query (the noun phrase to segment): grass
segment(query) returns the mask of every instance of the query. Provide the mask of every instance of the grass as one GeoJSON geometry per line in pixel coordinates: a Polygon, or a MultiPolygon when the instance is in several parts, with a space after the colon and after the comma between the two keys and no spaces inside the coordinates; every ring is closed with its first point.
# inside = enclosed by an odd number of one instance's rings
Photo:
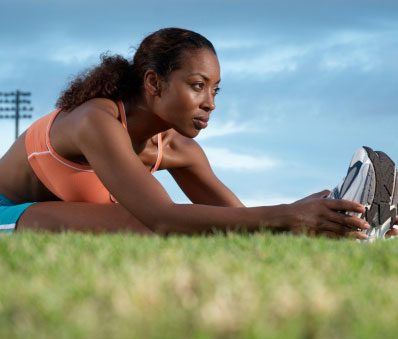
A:
{"type": "Polygon", "coordinates": [[[338,241],[266,234],[242,235],[233,234],[208,237],[143,237],[119,234],[98,236],[66,233],[58,235],[26,232],[0,238],[0,338],[220,338],[230,337],[263,338],[395,338],[398,331],[398,242],[394,240],[362,245],[351,240],[338,241]]]}

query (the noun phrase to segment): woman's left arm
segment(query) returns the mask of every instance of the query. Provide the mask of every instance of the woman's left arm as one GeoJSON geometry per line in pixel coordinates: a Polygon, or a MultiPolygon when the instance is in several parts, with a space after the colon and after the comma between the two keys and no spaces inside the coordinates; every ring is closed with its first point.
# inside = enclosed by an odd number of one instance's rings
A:
{"type": "Polygon", "coordinates": [[[180,135],[173,136],[172,147],[172,158],[174,158],[168,171],[189,199],[195,204],[199,204],[216,206],[235,207],[244,207],[244,204],[237,198],[235,194],[220,181],[214,173],[204,152],[200,146],[195,140],[184,137],[180,135]]]}

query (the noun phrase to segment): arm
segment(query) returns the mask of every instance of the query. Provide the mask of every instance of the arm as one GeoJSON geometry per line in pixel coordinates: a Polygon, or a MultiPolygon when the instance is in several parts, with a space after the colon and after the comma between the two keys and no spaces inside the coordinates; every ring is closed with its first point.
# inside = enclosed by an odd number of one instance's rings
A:
{"type": "Polygon", "coordinates": [[[74,140],[100,179],[115,198],[138,219],[150,229],[158,233],[184,233],[188,234],[206,232],[216,229],[223,231],[230,229],[243,228],[249,231],[257,230],[261,227],[270,227],[275,228],[283,226],[296,227],[312,227],[336,229],[340,224],[363,227],[361,219],[341,215],[336,211],[343,210],[362,211],[363,207],[352,202],[324,199],[317,204],[313,200],[302,204],[298,207],[309,212],[308,217],[297,218],[297,206],[287,205],[248,208],[240,207],[225,207],[209,206],[201,204],[175,204],[157,180],[148,171],[134,152],[129,135],[119,122],[108,113],[97,108],[85,113],[76,129],[74,140]],[[330,211],[334,208],[335,212],[330,211]]]}
{"type": "MultiPolygon", "coordinates": [[[[193,139],[187,138],[175,132],[173,138],[169,141],[170,147],[173,151],[170,156],[173,161],[168,161],[165,167],[169,168],[169,171],[180,187],[193,203],[207,205],[231,207],[245,207],[234,194],[216,177],[202,148],[193,139]]],[[[330,191],[324,191],[299,200],[293,206],[300,206],[300,203],[314,199],[327,197],[330,191]]],[[[306,231],[315,235],[328,235],[335,236],[332,232],[313,229],[306,231]]],[[[287,231],[290,227],[280,227],[272,228],[273,231],[287,231]]],[[[298,227],[290,230],[297,233],[302,232],[302,228],[298,227]]],[[[300,218],[300,212],[296,212],[296,217],[300,218]]],[[[352,233],[348,235],[356,235],[352,233]]]]}
{"type": "Polygon", "coordinates": [[[166,159],[166,166],[177,183],[191,201],[195,204],[230,207],[244,207],[243,203],[236,197],[234,193],[230,190],[218,179],[214,173],[204,152],[197,142],[192,139],[186,138],[175,132],[170,142],[170,154],[166,159]]]}

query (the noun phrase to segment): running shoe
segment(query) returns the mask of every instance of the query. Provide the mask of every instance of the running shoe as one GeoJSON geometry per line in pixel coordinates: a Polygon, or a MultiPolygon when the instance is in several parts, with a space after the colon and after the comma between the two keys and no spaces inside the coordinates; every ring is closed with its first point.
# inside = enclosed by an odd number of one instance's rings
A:
{"type": "Polygon", "coordinates": [[[355,213],[349,212],[348,214],[356,216],[366,220],[371,227],[363,232],[368,235],[367,241],[373,241],[380,238],[384,238],[387,231],[394,225],[397,213],[398,193],[396,186],[397,171],[394,163],[385,153],[378,151],[374,151],[370,148],[364,146],[355,153],[350,164],[347,174],[343,181],[330,193],[329,198],[350,200],[358,202],[365,207],[365,213],[355,213]]]}

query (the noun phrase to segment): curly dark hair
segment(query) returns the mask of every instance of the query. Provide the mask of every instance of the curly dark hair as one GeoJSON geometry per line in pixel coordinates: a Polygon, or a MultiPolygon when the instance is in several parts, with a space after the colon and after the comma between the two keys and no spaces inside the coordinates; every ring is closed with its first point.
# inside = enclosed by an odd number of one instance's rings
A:
{"type": "Polygon", "coordinates": [[[101,63],[97,66],[77,76],[61,94],[56,103],[57,107],[69,112],[89,99],[100,97],[115,100],[125,100],[142,93],[143,80],[145,73],[149,70],[153,70],[162,78],[166,81],[171,72],[180,68],[183,52],[206,48],[216,54],[214,47],[210,41],[201,35],[195,32],[178,28],[163,28],[147,36],[141,43],[136,51],[132,61],[130,61],[119,55],[110,56],[106,54],[101,56],[101,63]]]}

